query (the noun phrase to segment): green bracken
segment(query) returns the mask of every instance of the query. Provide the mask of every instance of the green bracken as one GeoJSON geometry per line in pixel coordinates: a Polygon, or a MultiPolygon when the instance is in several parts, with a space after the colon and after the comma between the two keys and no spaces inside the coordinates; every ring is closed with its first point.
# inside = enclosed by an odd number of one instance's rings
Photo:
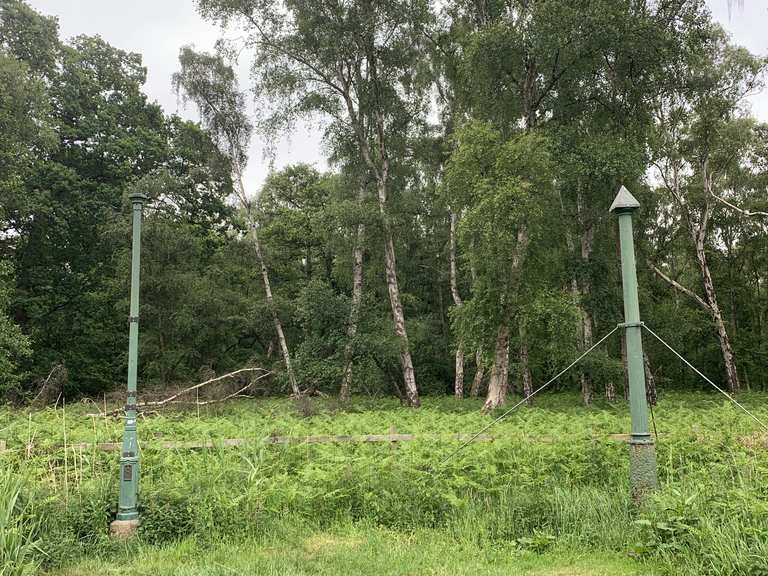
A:
{"type": "MultiPolygon", "coordinates": [[[[389,400],[355,398],[347,411],[337,411],[332,401],[313,400],[312,414],[287,400],[240,401],[230,405],[205,407],[198,412],[170,411],[140,419],[139,433],[143,449],[141,500],[142,526],[138,540],[126,545],[108,539],[108,522],[115,516],[118,455],[78,444],[119,440],[121,420],[86,415],[95,407],[87,404],[27,413],[0,412],[0,436],[9,447],[0,457],[5,469],[29,478],[22,489],[28,517],[46,522],[30,525],[28,541],[39,540],[40,552],[33,557],[55,572],[87,573],[99,564],[127,567],[130,573],[147,573],[147,565],[165,565],[165,573],[225,574],[210,559],[239,571],[255,565],[267,573],[325,574],[336,564],[350,568],[372,555],[397,557],[401,570],[379,573],[449,573],[445,567],[456,561],[456,573],[495,573],[481,568],[494,553],[505,556],[502,565],[535,571],[569,558],[600,557],[627,567],[604,573],[757,575],[766,569],[768,505],[765,479],[768,467],[763,438],[743,415],[714,395],[668,394],[653,411],[658,431],[660,491],[640,509],[628,497],[627,445],[609,435],[628,431],[629,417],[625,402],[599,404],[586,410],[573,395],[546,395],[532,408],[522,408],[492,430],[494,441],[473,444],[442,466],[437,464],[458,445],[444,435],[477,430],[488,421],[477,409],[479,402],[427,398],[421,411],[410,411],[389,400]],[[266,444],[263,439],[271,435],[387,433],[394,428],[401,433],[426,434],[422,439],[402,443],[266,444]],[[158,449],[160,440],[218,440],[237,437],[248,441],[237,448],[158,449]],[[326,537],[343,543],[326,546],[333,558],[303,562],[309,542],[326,537]],[[178,559],[189,548],[195,550],[190,564],[178,559]],[[287,558],[290,568],[277,573],[275,567],[287,558]],[[425,547],[423,558],[409,550],[409,546],[425,547]],[[345,548],[345,540],[361,543],[345,548]]],[[[743,395],[745,405],[766,417],[765,394],[743,395]]]]}

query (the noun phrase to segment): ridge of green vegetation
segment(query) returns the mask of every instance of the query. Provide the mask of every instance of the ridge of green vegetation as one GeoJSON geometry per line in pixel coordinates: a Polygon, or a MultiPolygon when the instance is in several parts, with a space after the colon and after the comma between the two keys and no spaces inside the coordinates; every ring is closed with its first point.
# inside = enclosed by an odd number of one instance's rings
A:
{"type": "MultiPolygon", "coordinates": [[[[120,418],[88,418],[89,404],[19,414],[6,409],[0,411],[0,435],[11,449],[0,455],[1,465],[24,476],[25,515],[39,520],[33,536],[49,569],[77,570],[102,564],[145,573],[136,557],[183,575],[192,566],[172,566],[191,546],[199,549],[191,560],[200,574],[219,573],[208,557],[227,558],[226,549],[243,551],[242,563],[230,556],[232,570],[245,570],[250,562],[266,572],[288,559],[296,573],[323,574],[336,564],[351,567],[369,557],[390,553],[383,541],[393,534],[392,560],[404,570],[380,573],[442,573],[458,555],[446,556],[444,547],[469,546],[477,553],[455,569],[469,574],[488,554],[512,552],[547,556],[531,562],[531,573],[562,556],[604,557],[639,573],[679,574],[758,575],[765,569],[768,511],[766,440],[751,421],[715,395],[666,394],[655,409],[661,491],[639,510],[628,499],[626,446],[606,436],[628,429],[627,405],[622,401],[583,408],[566,395],[543,395],[533,408],[522,408],[492,430],[497,440],[472,445],[441,467],[437,465],[458,443],[426,439],[392,444],[327,444],[265,445],[258,440],[270,434],[385,433],[393,426],[402,432],[447,433],[472,431],[488,422],[473,402],[428,398],[418,413],[381,399],[354,398],[348,411],[339,411],[336,402],[324,399],[244,401],[192,411],[178,410],[140,419],[140,438],[200,439],[250,435],[255,441],[242,447],[194,450],[144,449],[141,481],[142,525],[138,542],[128,545],[110,540],[106,534],[116,506],[118,453],[63,448],[65,428],[68,443],[119,438],[120,418]],[[343,545],[329,557],[300,566],[307,539],[346,531],[369,544],[345,557],[343,545]],[[434,565],[428,569],[408,547],[409,539],[426,544],[434,565]],[[29,436],[46,448],[30,452],[17,449],[29,436]],[[295,530],[297,537],[287,544],[279,534],[295,530]]],[[[765,394],[754,393],[741,399],[760,416],[768,416],[765,394]]],[[[517,566],[511,555],[505,565],[517,566]]]]}

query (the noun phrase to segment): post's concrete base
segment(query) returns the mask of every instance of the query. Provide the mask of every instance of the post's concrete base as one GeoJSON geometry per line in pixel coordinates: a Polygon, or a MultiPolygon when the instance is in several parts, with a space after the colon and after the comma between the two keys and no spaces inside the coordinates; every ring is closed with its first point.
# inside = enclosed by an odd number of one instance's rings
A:
{"type": "Polygon", "coordinates": [[[648,496],[657,489],[657,468],[655,446],[652,440],[648,441],[634,441],[630,438],[629,449],[630,491],[632,499],[637,503],[641,502],[648,496]]]}
{"type": "Polygon", "coordinates": [[[134,519],[132,520],[115,520],[110,525],[110,535],[115,538],[126,539],[135,535],[140,524],[139,519],[134,519]]]}

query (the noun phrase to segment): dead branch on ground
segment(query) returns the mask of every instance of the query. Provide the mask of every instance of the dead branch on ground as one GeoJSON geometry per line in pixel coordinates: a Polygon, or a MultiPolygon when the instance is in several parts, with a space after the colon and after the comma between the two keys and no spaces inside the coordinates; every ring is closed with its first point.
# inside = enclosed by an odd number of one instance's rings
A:
{"type": "MultiPolygon", "coordinates": [[[[260,380],[274,374],[266,369],[255,367],[257,368],[242,368],[232,372],[206,380],[202,382],[184,389],[162,400],[137,403],[137,409],[150,408],[161,408],[171,404],[178,404],[180,403],[200,406],[223,402],[238,396],[242,394],[260,380]],[[233,377],[243,372],[263,372],[263,374],[249,380],[248,384],[237,391],[222,398],[203,401],[196,400],[190,401],[178,400],[181,396],[199,389],[205,386],[224,379],[233,377]]],[[[97,414],[90,414],[87,416],[97,416],[101,417],[118,415],[123,412],[124,408],[118,408],[108,412],[97,414]]]]}

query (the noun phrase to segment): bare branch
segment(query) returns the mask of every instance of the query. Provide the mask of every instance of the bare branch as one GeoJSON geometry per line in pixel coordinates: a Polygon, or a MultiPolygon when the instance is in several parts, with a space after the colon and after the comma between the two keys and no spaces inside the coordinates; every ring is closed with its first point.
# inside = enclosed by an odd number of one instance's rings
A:
{"type": "Polygon", "coordinates": [[[750,217],[759,216],[764,217],[768,217],[768,212],[758,211],[751,211],[740,208],[725,199],[721,197],[716,195],[713,190],[710,189],[709,192],[712,197],[717,201],[745,216],[750,217]]]}
{"type": "MultiPolygon", "coordinates": [[[[272,375],[272,372],[257,367],[255,368],[242,368],[232,372],[216,377],[207,380],[184,389],[163,400],[157,401],[142,402],[137,404],[137,408],[152,407],[158,408],[169,404],[176,403],[178,398],[183,395],[203,387],[209,384],[246,372],[264,372],[260,376],[250,381],[248,385],[233,394],[219,400],[212,401],[194,402],[185,402],[199,405],[203,405],[226,400],[234,397],[242,393],[256,382],[268,376],[272,375]]],[[[119,408],[114,410],[97,415],[101,417],[108,416],[113,416],[122,412],[123,408],[119,408]]],[[[89,416],[97,416],[95,413],[89,416]]]]}
{"type": "Polygon", "coordinates": [[[647,260],[647,265],[655,274],[668,283],[677,290],[693,299],[697,304],[710,313],[712,308],[699,296],[689,289],[685,287],[664,273],[649,260],[647,260]]]}

